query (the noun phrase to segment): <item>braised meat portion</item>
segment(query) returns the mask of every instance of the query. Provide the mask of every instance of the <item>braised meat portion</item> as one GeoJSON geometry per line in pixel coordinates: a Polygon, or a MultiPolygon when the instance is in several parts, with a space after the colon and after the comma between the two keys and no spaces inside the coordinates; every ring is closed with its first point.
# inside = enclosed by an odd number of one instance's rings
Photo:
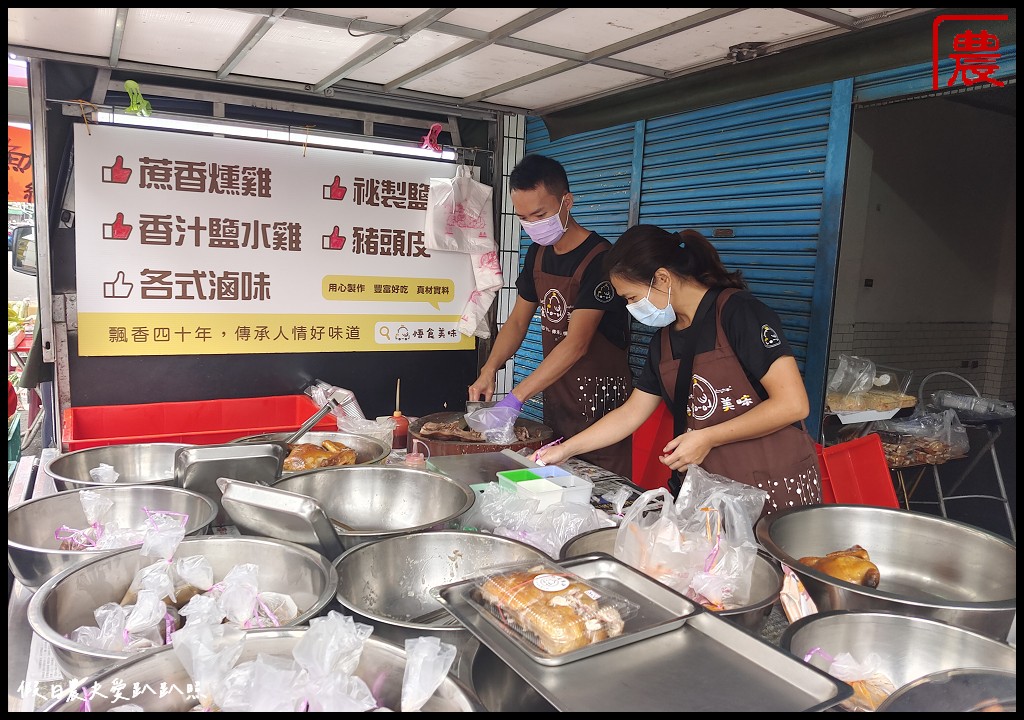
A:
{"type": "Polygon", "coordinates": [[[290,472],[334,466],[352,465],[356,463],[356,451],[343,444],[327,440],[320,445],[309,443],[289,444],[290,451],[283,464],[283,470],[290,472]]]}

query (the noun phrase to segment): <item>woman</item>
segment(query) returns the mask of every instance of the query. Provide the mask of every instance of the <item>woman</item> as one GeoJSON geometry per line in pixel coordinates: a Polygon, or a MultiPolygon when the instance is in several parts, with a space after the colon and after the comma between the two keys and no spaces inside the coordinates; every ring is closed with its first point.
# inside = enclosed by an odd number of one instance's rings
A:
{"type": "Polygon", "coordinates": [[[549,465],[615,442],[634,433],[664,400],[674,415],[675,436],[664,448],[660,460],[674,471],[669,486],[677,495],[682,481],[678,472],[693,463],[708,471],[769,492],[762,516],[781,509],[821,502],[820,476],[814,444],[803,425],[810,406],[796,361],[782,333],[778,316],[748,291],[740,273],[726,271],[713,245],[700,233],[689,229],[676,235],[654,225],[637,225],[624,232],[608,254],[604,265],[615,291],[626,300],[629,312],[642,324],[661,328],[651,339],[647,361],[627,401],[584,431],[536,455],[549,465]]]}

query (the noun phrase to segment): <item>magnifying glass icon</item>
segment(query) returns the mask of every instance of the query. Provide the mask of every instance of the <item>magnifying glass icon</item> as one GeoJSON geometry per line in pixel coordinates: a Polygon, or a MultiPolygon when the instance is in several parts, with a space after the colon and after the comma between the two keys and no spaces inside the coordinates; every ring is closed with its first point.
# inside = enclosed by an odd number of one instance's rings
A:
{"type": "Polygon", "coordinates": [[[386,326],[381,326],[379,329],[379,334],[383,337],[390,342],[391,341],[390,332],[390,328],[386,326]]]}

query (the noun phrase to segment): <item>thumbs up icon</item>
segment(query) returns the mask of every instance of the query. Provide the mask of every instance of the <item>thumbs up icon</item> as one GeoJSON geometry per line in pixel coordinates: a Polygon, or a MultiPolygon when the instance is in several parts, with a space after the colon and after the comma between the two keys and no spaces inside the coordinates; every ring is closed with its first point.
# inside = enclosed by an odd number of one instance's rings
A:
{"type": "Polygon", "coordinates": [[[347,238],[340,235],[340,227],[335,225],[330,235],[322,235],[322,248],[332,250],[341,250],[344,248],[347,238]]]}
{"type": "Polygon", "coordinates": [[[103,297],[112,299],[119,298],[126,298],[130,296],[133,288],[133,284],[126,282],[124,271],[118,271],[117,275],[114,281],[103,283],[103,297]]]}
{"type": "Polygon", "coordinates": [[[347,187],[341,185],[340,176],[336,175],[333,181],[330,185],[323,185],[323,199],[327,199],[340,201],[343,200],[347,192],[347,187]]]}
{"type": "Polygon", "coordinates": [[[112,166],[102,166],[102,182],[107,183],[126,184],[130,178],[132,173],[132,169],[124,167],[124,157],[118,154],[112,166]]]}
{"type": "Polygon", "coordinates": [[[124,214],[118,211],[114,223],[103,224],[103,239],[110,240],[126,240],[130,236],[133,226],[124,223],[124,214]]]}

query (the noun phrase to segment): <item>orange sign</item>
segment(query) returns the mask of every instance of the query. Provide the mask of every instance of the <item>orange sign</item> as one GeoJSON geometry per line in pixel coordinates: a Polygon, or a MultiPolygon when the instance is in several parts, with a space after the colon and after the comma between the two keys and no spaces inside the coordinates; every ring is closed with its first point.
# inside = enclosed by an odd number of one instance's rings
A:
{"type": "Polygon", "coordinates": [[[32,175],[31,134],[29,129],[16,127],[8,125],[8,202],[34,202],[34,197],[32,175]]]}

